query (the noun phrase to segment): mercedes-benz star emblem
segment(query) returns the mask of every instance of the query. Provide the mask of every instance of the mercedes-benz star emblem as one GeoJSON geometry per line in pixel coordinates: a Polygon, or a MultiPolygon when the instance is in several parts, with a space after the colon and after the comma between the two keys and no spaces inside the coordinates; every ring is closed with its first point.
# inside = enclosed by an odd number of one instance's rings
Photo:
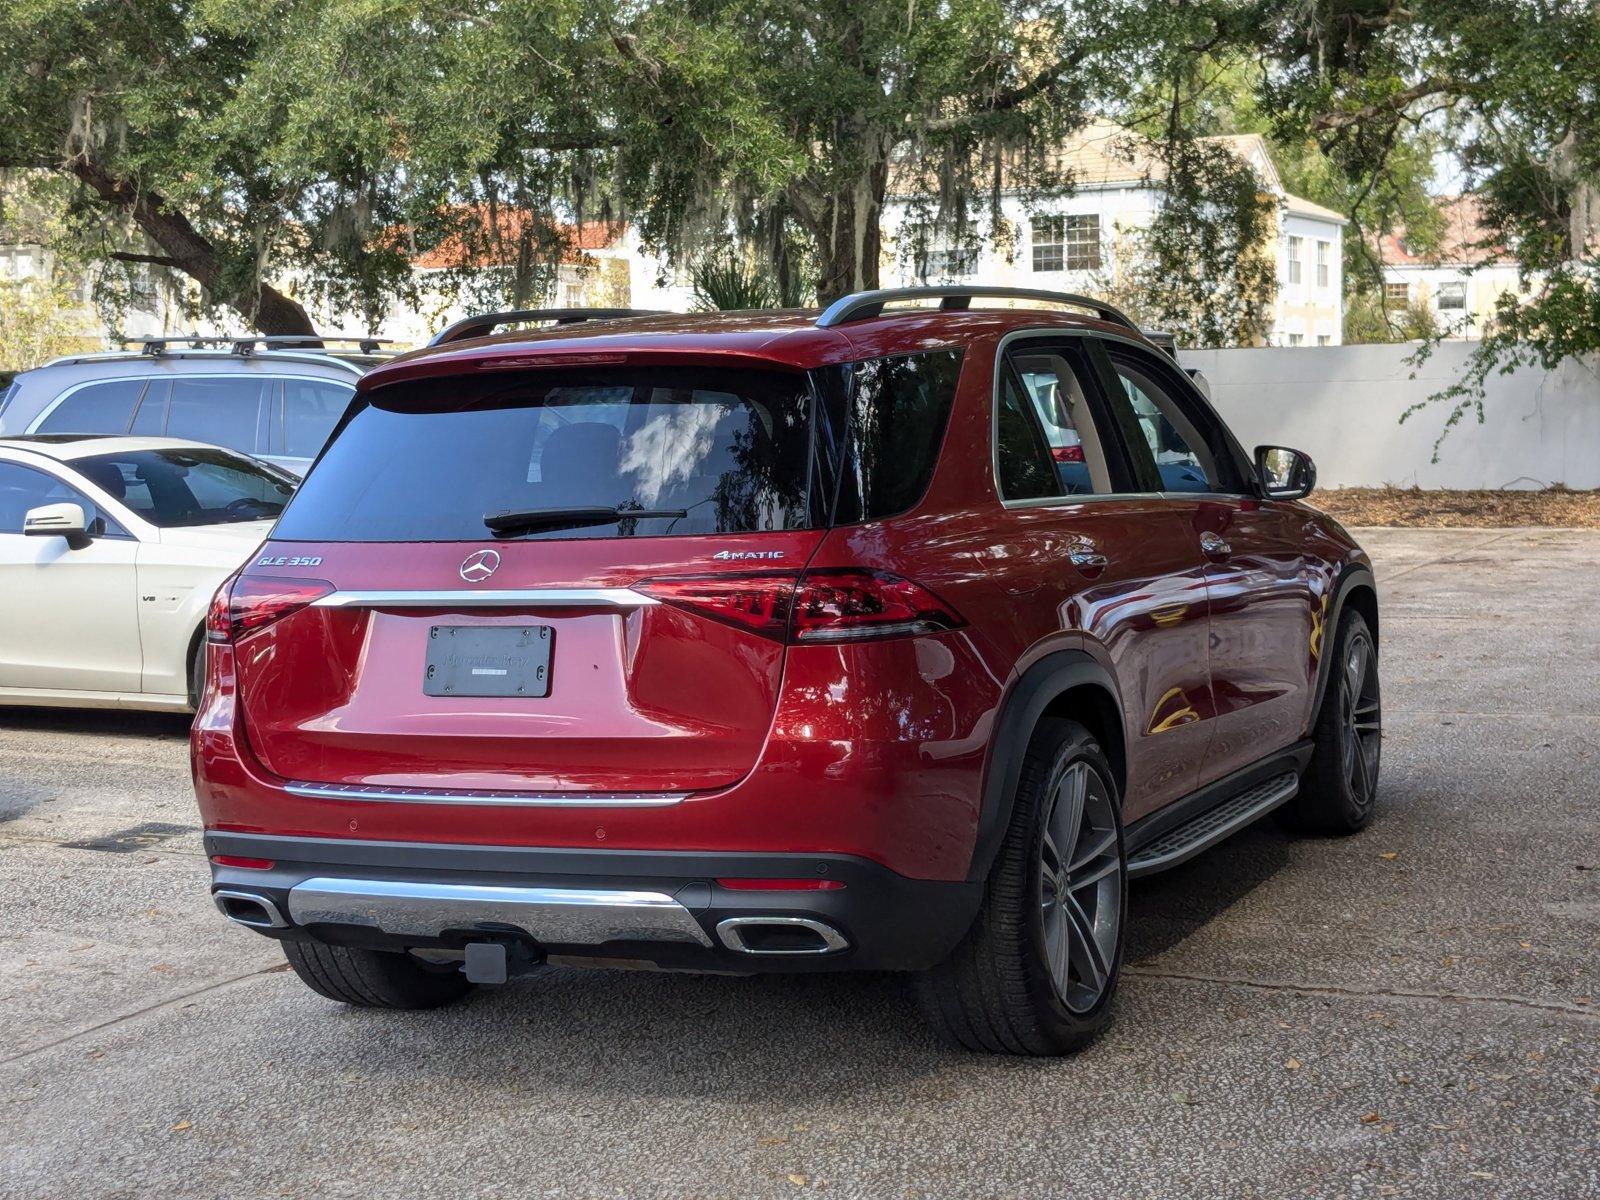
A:
{"type": "Polygon", "coordinates": [[[487,579],[496,571],[501,561],[501,555],[495,550],[488,549],[476,552],[466,558],[459,568],[459,574],[467,582],[476,583],[487,579]]]}

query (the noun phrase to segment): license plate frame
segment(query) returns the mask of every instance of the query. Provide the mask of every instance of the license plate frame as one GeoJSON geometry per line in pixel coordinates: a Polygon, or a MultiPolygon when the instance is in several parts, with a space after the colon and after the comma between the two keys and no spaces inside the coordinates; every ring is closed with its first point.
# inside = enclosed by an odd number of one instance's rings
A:
{"type": "Polygon", "coordinates": [[[429,628],[422,693],[431,697],[450,697],[532,699],[549,697],[553,660],[554,629],[549,625],[434,625],[429,628]]]}

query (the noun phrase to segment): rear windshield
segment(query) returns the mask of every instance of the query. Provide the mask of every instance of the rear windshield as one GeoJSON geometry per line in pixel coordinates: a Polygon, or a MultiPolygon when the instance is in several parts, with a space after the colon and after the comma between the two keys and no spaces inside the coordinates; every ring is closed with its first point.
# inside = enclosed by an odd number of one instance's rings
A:
{"type": "Polygon", "coordinates": [[[522,539],[743,533],[807,527],[810,520],[810,391],[806,377],[797,373],[676,368],[639,368],[573,372],[549,370],[491,377],[412,381],[378,390],[357,405],[301,487],[274,531],[277,539],[324,541],[474,541],[493,536],[522,539]]]}

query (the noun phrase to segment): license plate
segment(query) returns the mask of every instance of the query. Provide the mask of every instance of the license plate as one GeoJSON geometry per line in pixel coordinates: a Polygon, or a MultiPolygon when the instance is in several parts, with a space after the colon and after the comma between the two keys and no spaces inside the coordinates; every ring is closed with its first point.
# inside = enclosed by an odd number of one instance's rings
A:
{"type": "Polygon", "coordinates": [[[430,626],[423,692],[430,696],[500,697],[546,697],[549,693],[554,630],[549,626],[531,625],[527,626],[430,626]]]}

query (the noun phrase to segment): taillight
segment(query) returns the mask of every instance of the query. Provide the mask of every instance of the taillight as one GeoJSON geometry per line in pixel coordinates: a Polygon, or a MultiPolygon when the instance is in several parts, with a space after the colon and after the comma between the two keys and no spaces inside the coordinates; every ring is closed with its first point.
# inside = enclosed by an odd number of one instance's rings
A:
{"type": "Polygon", "coordinates": [[[218,642],[236,642],[307,606],[335,590],[332,584],[321,580],[235,576],[223,585],[213,599],[207,622],[207,639],[218,642]]]}
{"type": "Polygon", "coordinates": [[[961,619],[929,591],[914,582],[892,574],[861,569],[809,571],[798,577],[788,574],[735,575],[659,579],[638,584],[638,590],[678,607],[776,639],[803,642],[849,641],[909,634],[929,633],[961,626],[961,619]]]}
{"type": "Polygon", "coordinates": [[[238,577],[237,572],[225,579],[213,596],[208,609],[206,624],[206,634],[208,641],[222,643],[229,642],[231,628],[228,615],[230,592],[238,577]]]}
{"type": "Polygon", "coordinates": [[[1053,447],[1051,453],[1054,461],[1058,463],[1082,463],[1086,461],[1083,449],[1081,444],[1053,447]]]}
{"type": "Polygon", "coordinates": [[[786,635],[796,580],[794,575],[764,574],[657,579],[640,585],[639,590],[665,603],[782,640],[786,635]]]}
{"type": "Polygon", "coordinates": [[[884,572],[861,570],[806,571],[795,596],[791,638],[800,642],[846,641],[898,635],[932,633],[961,626],[961,619],[930,592],[913,581],[884,572]]]}

